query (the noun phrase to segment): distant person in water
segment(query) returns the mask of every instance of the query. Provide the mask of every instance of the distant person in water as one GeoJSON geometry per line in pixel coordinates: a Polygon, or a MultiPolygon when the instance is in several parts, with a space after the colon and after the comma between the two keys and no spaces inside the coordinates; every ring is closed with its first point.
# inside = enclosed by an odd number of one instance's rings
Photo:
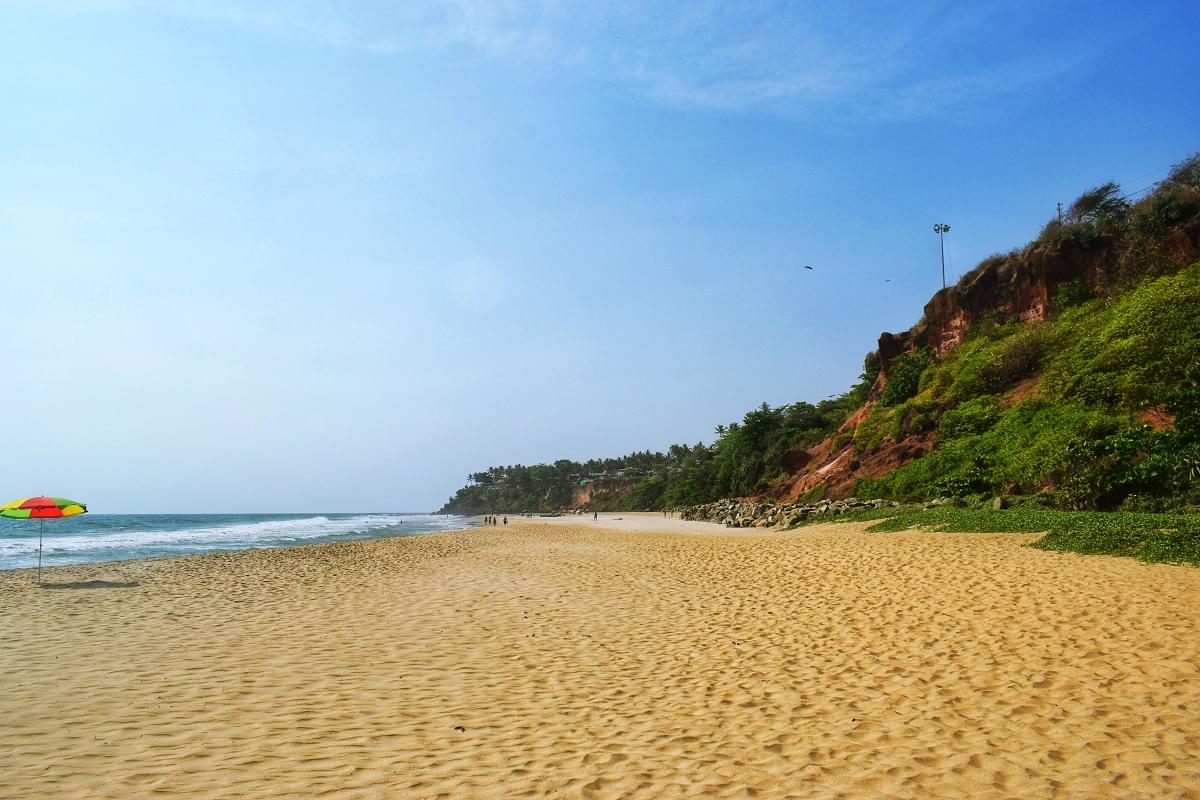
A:
{"type": "Polygon", "coordinates": [[[593,517],[593,519],[595,522],[598,518],[598,512],[595,512],[594,510],[593,517]]]}
{"type": "Polygon", "coordinates": [[[508,524],[508,520],[506,514],[503,518],[503,524],[506,525],[508,524]]]}

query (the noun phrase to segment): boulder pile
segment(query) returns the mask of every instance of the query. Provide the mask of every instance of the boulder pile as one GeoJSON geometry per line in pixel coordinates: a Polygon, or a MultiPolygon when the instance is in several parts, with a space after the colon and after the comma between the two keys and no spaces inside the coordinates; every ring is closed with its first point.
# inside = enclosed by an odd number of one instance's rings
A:
{"type": "Polygon", "coordinates": [[[823,500],[813,503],[801,503],[779,504],[769,500],[761,501],[739,498],[725,499],[683,509],[680,515],[682,519],[712,522],[735,528],[764,527],[789,528],[812,517],[835,516],[857,509],[895,507],[899,503],[881,499],[863,501],[852,497],[841,500],[823,500]]]}

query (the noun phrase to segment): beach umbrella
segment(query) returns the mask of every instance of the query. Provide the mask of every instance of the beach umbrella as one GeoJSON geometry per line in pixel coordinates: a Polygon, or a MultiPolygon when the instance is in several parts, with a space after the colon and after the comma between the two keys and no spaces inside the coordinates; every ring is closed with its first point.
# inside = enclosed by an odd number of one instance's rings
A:
{"type": "Polygon", "coordinates": [[[42,555],[42,536],[44,520],[48,518],[60,518],[73,516],[87,512],[86,505],[70,499],[42,496],[19,499],[0,506],[0,516],[18,519],[39,519],[39,529],[38,572],[37,579],[40,584],[40,578],[42,555]]]}

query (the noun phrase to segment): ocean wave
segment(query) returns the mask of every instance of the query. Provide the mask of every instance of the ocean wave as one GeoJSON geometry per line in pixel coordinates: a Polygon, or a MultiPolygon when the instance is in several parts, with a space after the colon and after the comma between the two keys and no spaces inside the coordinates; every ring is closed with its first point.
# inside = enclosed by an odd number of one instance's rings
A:
{"type": "MultiPolygon", "coordinates": [[[[182,554],[222,550],[250,549],[283,546],[319,539],[364,538],[435,532],[465,527],[463,518],[432,515],[362,514],[343,517],[320,515],[293,518],[187,524],[142,527],[145,523],[132,516],[127,524],[103,522],[105,527],[61,534],[47,525],[43,543],[44,557],[58,563],[135,558],[146,555],[182,554]]],[[[9,528],[0,539],[0,568],[26,566],[31,555],[36,558],[38,539],[35,526],[27,525],[19,533],[9,528]]]]}

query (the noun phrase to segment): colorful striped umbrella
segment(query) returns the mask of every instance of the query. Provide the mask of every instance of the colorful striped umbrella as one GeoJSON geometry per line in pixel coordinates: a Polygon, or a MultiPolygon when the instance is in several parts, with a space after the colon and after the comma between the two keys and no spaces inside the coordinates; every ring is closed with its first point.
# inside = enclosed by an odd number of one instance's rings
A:
{"type": "Polygon", "coordinates": [[[88,512],[85,505],[69,499],[41,496],[19,499],[0,506],[0,516],[19,519],[39,519],[38,583],[40,583],[42,552],[42,528],[44,519],[69,517],[88,512]]]}

